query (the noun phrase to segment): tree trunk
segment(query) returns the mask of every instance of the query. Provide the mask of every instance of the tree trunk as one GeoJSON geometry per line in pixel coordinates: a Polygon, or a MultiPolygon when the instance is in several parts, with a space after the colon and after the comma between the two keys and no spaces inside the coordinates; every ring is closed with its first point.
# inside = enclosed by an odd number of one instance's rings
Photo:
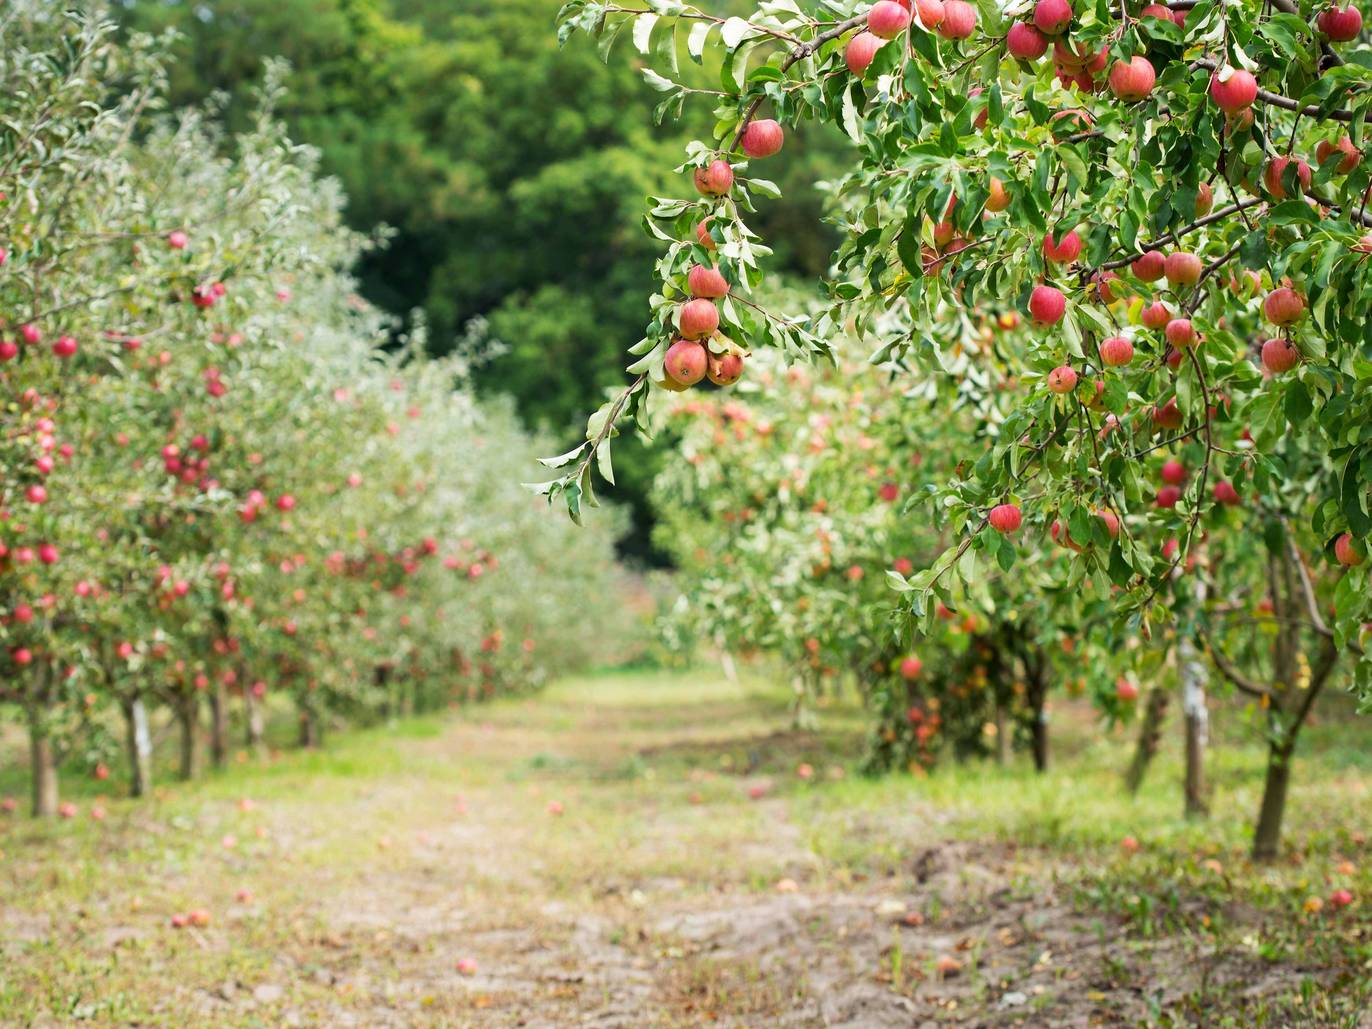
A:
{"type": "Polygon", "coordinates": [[[301,704],[299,711],[299,745],[303,748],[312,749],[321,745],[321,731],[319,718],[311,706],[301,704]]]}
{"type": "Polygon", "coordinates": [[[1140,788],[1149,767],[1159,748],[1161,730],[1169,703],[1169,695],[1166,689],[1154,686],[1150,691],[1145,705],[1142,723],[1134,756],[1125,777],[1126,787],[1131,794],[1136,794],[1140,788]]]}
{"type": "Polygon", "coordinates": [[[1011,738],[1010,721],[1007,717],[1004,703],[997,702],[995,709],[994,722],[996,733],[996,755],[997,763],[1001,766],[1006,766],[1010,763],[1011,755],[1011,738]]]}
{"type": "Polygon", "coordinates": [[[244,691],[244,703],[246,715],[246,745],[260,758],[264,750],[264,717],[261,705],[250,689],[244,691]]]}
{"type": "Polygon", "coordinates": [[[738,682],[738,677],[736,664],[730,652],[725,649],[721,649],[720,654],[720,659],[723,673],[726,679],[729,683],[734,684],[738,682]]]}
{"type": "Polygon", "coordinates": [[[1031,746],[1034,765],[1037,772],[1044,773],[1048,769],[1049,753],[1049,730],[1046,706],[1047,694],[1047,665],[1041,654],[1026,654],[1024,662],[1028,680],[1028,698],[1032,711],[1031,746]]]}
{"type": "Polygon", "coordinates": [[[180,737],[178,777],[182,781],[188,781],[194,778],[198,762],[198,695],[193,694],[178,700],[176,707],[176,714],[180,737]]]}
{"type": "Polygon", "coordinates": [[[58,776],[54,746],[42,718],[42,713],[38,705],[34,704],[28,708],[32,789],[32,813],[34,817],[51,817],[56,815],[59,801],[58,776]]]}
{"type": "Polygon", "coordinates": [[[151,789],[152,779],[152,754],[153,748],[146,708],[141,696],[136,695],[124,701],[123,707],[126,724],[126,741],[130,771],[130,795],[134,797],[146,796],[151,789]]]}
{"type": "Polygon", "coordinates": [[[1280,846],[1281,829],[1290,776],[1291,746],[1269,746],[1269,755],[1264,792],[1259,816],[1255,831],[1252,856],[1255,861],[1270,861],[1277,857],[1280,846]]]}
{"type": "Polygon", "coordinates": [[[209,693],[210,720],[210,752],[212,764],[217,768],[225,767],[228,760],[228,711],[223,685],[216,681],[209,693]]]}
{"type": "Polygon", "coordinates": [[[1041,708],[1035,712],[1032,728],[1032,750],[1034,765],[1037,772],[1042,773],[1046,772],[1048,767],[1049,747],[1048,727],[1046,713],[1041,708]]]}

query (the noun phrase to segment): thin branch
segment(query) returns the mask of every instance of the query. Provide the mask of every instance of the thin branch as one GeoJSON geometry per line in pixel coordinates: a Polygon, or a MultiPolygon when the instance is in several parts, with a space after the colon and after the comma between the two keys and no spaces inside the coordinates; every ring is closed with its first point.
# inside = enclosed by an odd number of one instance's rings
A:
{"type": "Polygon", "coordinates": [[[1250,679],[1241,672],[1215,647],[1207,629],[1199,628],[1199,636],[1212,662],[1225,678],[1241,691],[1252,696],[1271,701],[1272,697],[1271,691],[1250,679]]]}

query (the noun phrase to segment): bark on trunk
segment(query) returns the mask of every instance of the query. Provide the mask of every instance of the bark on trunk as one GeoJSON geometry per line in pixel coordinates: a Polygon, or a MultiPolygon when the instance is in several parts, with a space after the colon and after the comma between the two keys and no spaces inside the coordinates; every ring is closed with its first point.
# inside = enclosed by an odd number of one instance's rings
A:
{"type": "Polygon", "coordinates": [[[1010,763],[1011,755],[1011,737],[1010,722],[1006,714],[1005,705],[998,702],[995,709],[994,723],[996,731],[996,757],[999,765],[1006,766],[1010,763]]]}
{"type": "Polygon", "coordinates": [[[1252,856],[1255,861],[1270,861],[1277,857],[1280,847],[1281,830],[1290,776],[1291,747],[1270,746],[1265,786],[1253,844],[1252,856]]]}
{"type": "Polygon", "coordinates": [[[32,788],[32,813],[34,817],[51,817],[56,815],[59,801],[59,785],[54,746],[42,718],[42,713],[35,704],[28,710],[32,788]]]}
{"type": "Polygon", "coordinates": [[[152,756],[153,748],[146,708],[141,696],[134,696],[123,703],[126,726],[126,742],[130,771],[130,795],[134,797],[147,796],[152,784],[152,756]]]}
{"type": "Polygon", "coordinates": [[[1134,756],[1125,777],[1126,787],[1131,794],[1136,794],[1140,788],[1149,767],[1159,748],[1161,731],[1169,704],[1169,694],[1164,688],[1155,687],[1150,690],[1145,706],[1142,723],[1134,756]]]}
{"type": "Polygon", "coordinates": [[[176,714],[180,736],[178,776],[181,781],[188,781],[194,778],[198,762],[198,696],[192,695],[177,701],[176,714]]]}
{"type": "Polygon", "coordinates": [[[321,745],[321,736],[320,721],[314,710],[308,706],[302,705],[299,710],[299,745],[303,748],[315,748],[321,745]]]}
{"type": "Polygon", "coordinates": [[[209,694],[210,724],[210,736],[209,743],[211,762],[216,769],[227,766],[229,745],[228,736],[228,714],[227,703],[222,684],[216,682],[209,694]]]}

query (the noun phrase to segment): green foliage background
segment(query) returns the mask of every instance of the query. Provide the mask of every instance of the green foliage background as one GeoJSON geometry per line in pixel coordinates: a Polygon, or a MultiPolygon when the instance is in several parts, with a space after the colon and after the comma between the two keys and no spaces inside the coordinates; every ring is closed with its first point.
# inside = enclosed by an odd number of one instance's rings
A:
{"type": "MultiPolygon", "coordinates": [[[[616,51],[607,66],[582,40],[559,50],[553,22],[561,0],[434,3],[429,0],[126,0],[120,10],[129,30],[178,32],[170,83],[173,103],[191,104],[222,90],[229,126],[240,128],[267,57],[282,56],[293,66],[281,112],[293,136],[322,150],[324,172],[342,181],[350,225],[366,231],[382,223],[395,230],[389,245],[366,258],[359,274],[367,298],[401,317],[422,310],[435,352],[450,351],[475,317],[504,348],[478,372],[483,390],[511,394],[526,419],[575,440],[577,419],[598,405],[606,387],[621,383],[625,349],[642,336],[658,247],[640,228],[645,195],[669,192],[687,130],[653,128],[652,109],[661,97],[645,85],[630,54],[616,51]]],[[[839,165],[835,157],[846,142],[824,131],[791,145],[772,170],[787,199],[769,205],[758,225],[771,239],[790,241],[773,266],[793,277],[813,279],[824,272],[837,239],[823,223],[818,192],[806,186],[839,165]]],[[[621,493],[634,506],[635,528],[625,547],[635,557],[661,560],[649,543],[650,517],[642,497],[658,463],[637,452],[644,444],[625,438],[621,445],[621,493]]]]}

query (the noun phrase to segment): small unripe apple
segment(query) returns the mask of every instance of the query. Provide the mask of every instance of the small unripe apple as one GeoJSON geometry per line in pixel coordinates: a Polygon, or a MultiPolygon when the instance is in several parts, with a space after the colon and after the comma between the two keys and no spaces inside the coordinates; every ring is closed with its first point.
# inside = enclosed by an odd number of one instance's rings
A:
{"type": "Polygon", "coordinates": [[[977,22],[976,8],[963,0],[947,0],[944,4],[944,18],[937,27],[938,34],[945,39],[956,40],[969,38],[973,35],[977,22]]]}
{"type": "Polygon", "coordinates": [[[1180,486],[1185,482],[1187,475],[1185,467],[1181,462],[1173,459],[1166,462],[1161,466],[1160,476],[1165,484],[1180,486]]]}
{"type": "Polygon", "coordinates": [[[723,386],[729,386],[735,384],[742,375],[744,364],[742,355],[731,351],[723,354],[707,353],[707,361],[706,374],[709,380],[716,385],[723,386]]]}
{"type": "Polygon", "coordinates": [[[709,336],[717,330],[719,323],[719,313],[712,300],[698,298],[687,302],[680,307],[678,313],[678,327],[681,335],[687,339],[699,339],[709,336]]]}
{"type": "Polygon", "coordinates": [[[855,75],[860,77],[871,64],[877,51],[883,43],[882,39],[869,32],[860,32],[851,38],[845,50],[845,62],[850,72],[855,75]]]}
{"type": "Polygon", "coordinates": [[[1033,16],[1034,25],[1041,32],[1048,35],[1058,35],[1066,29],[1072,20],[1073,12],[1068,0],[1038,0],[1034,7],[1033,16]]]}
{"type": "Polygon", "coordinates": [[[1080,254],[1082,247],[1082,241],[1074,229],[1065,234],[1059,242],[1055,242],[1054,236],[1051,232],[1045,235],[1042,244],[1042,250],[1045,260],[1056,263],[1070,263],[1076,260],[1080,254]]]}
{"type": "Polygon", "coordinates": [[[893,0],[878,0],[868,12],[867,27],[869,32],[880,39],[887,40],[894,38],[910,26],[911,12],[893,0]]]}
{"type": "Polygon", "coordinates": [[[1306,306],[1303,297],[1292,288],[1283,286],[1271,291],[1264,300],[1263,309],[1268,320],[1277,325],[1288,325],[1299,321],[1304,315],[1306,306]]]}
{"type": "Polygon", "coordinates": [[[1169,509],[1174,507],[1181,497],[1181,491],[1179,487],[1172,485],[1164,485],[1157,491],[1156,498],[1156,503],[1159,508],[1169,509]]]}
{"type": "Polygon", "coordinates": [[[784,132],[781,125],[775,119],[758,119],[750,122],[745,129],[741,141],[741,146],[745,154],[752,159],[760,159],[769,157],[780,151],[784,142],[784,132]]]}
{"type": "Polygon", "coordinates": [[[1190,320],[1185,318],[1177,318],[1169,321],[1166,326],[1164,332],[1165,337],[1169,343],[1178,348],[1188,346],[1194,343],[1196,339],[1196,333],[1190,320]]]}
{"type": "Polygon", "coordinates": [[[1274,374],[1282,374],[1297,366],[1300,361],[1300,352],[1285,338],[1273,338],[1264,342],[1261,349],[1261,359],[1264,367],[1274,374]]]}
{"type": "Polygon", "coordinates": [[[1172,318],[1172,312],[1170,306],[1164,301],[1159,300],[1143,307],[1140,313],[1140,321],[1147,327],[1151,329],[1164,329],[1172,318]]]}
{"type": "Polygon", "coordinates": [[[1078,377],[1074,369],[1067,365],[1062,365],[1050,371],[1047,377],[1047,385],[1050,391],[1057,394],[1063,394],[1070,393],[1076,386],[1078,377]]]}
{"type": "Polygon", "coordinates": [[[1258,90],[1256,78],[1246,70],[1226,66],[1213,74],[1210,82],[1209,93],[1213,101],[1224,111],[1229,114],[1238,114],[1249,108],[1256,99],[1258,90]]]}
{"type": "Polygon", "coordinates": [[[1143,254],[1131,263],[1131,272],[1138,278],[1144,281],[1156,281],[1164,276],[1166,257],[1161,252],[1154,250],[1143,254]]]}
{"type": "Polygon", "coordinates": [[[993,529],[1002,534],[1007,534],[1017,531],[1022,523],[1022,516],[1020,508],[1013,504],[1001,504],[991,509],[988,516],[988,522],[993,529]]]}
{"type": "Polygon", "coordinates": [[[1156,80],[1156,73],[1151,63],[1144,56],[1134,56],[1128,62],[1116,61],[1109,73],[1108,82],[1112,93],[1120,100],[1126,102],[1136,102],[1147,98],[1153,90],[1156,80]]]}
{"type": "Polygon", "coordinates": [[[734,179],[732,168],[726,160],[715,159],[706,166],[695,169],[693,174],[695,187],[702,194],[708,196],[717,196],[727,194],[732,187],[734,179]]]}
{"type": "Polygon", "coordinates": [[[1101,342],[1099,349],[1102,364],[1109,367],[1118,367],[1125,366],[1131,363],[1134,353],[1134,349],[1131,342],[1123,336],[1111,336],[1101,342]]]}
{"type": "Polygon", "coordinates": [[[1051,325],[1059,322],[1065,313],[1066,303],[1064,295],[1054,287],[1039,284],[1032,290],[1028,305],[1029,314],[1034,323],[1043,326],[1051,325]]]}
{"type": "Polygon", "coordinates": [[[1038,28],[1026,22],[1017,22],[1010,28],[1006,38],[1008,50],[1012,56],[1025,60],[1036,60],[1046,53],[1048,46],[1048,40],[1038,28]]]}
{"type": "Polygon", "coordinates": [[[1221,480],[1214,485],[1213,492],[1214,499],[1219,503],[1231,506],[1241,504],[1241,498],[1233,485],[1228,480],[1221,480]]]}
{"type": "Polygon", "coordinates": [[[1312,178],[1311,168],[1303,159],[1280,156],[1269,161],[1264,169],[1263,178],[1264,184],[1269,193],[1278,199],[1285,199],[1293,194],[1288,193],[1283,179],[1288,168],[1294,165],[1296,183],[1298,187],[1298,195],[1302,195],[1310,189],[1312,178]]]}
{"type": "Polygon", "coordinates": [[[688,272],[688,289],[693,297],[702,298],[721,298],[729,294],[730,284],[719,271],[717,266],[709,267],[702,265],[695,265],[688,272]]]}
{"type": "Polygon", "coordinates": [[[1316,20],[1318,30],[1333,42],[1348,42],[1357,38],[1362,28],[1362,17],[1359,9],[1350,4],[1344,8],[1333,5],[1321,12],[1316,20]]]}
{"type": "Polygon", "coordinates": [[[689,340],[677,340],[667,351],[664,361],[664,372],[679,385],[690,386],[700,381],[705,376],[707,369],[707,359],[705,347],[701,343],[689,340]]]}
{"type": "Polygon", "coordinates": [[[1168,282],[1174,286],[1183,285],[1194,285],[1199,279],[1203,270],[1203,264],[1197,255],[1182,251],[1177,251],[1168,255],[1165,261],[1165,274],[1168,282]]]}
{"type": "Polygon", "coordinates": [[[1335,143],[1325,139],[1318,143],[1315,149],[1315,154],[1318,164],[1323,165],[1336,155],[1342,155],[1336,170],[1341,174],[1346,174],[1352,171],[1360,162],[1362,153],[1352,142],[1348,135],[1343,135],[1335,143]]]}
{"type": "Polygon", "coordinates": [[[922,663],[919,658],[912,655],[903,659],[899,665],[899,673],[903,679],[910,680],[918,678],[922,671],[922,663]]]}
{"type": "Polygon", "coordinates": [[[988,186],[988,196],[985,206],[986,210],[993,212],[1000,212],[1006,209],[1010,203],[1010,197],[1003,183],[999,178],[991,177],[988,186]]]}

